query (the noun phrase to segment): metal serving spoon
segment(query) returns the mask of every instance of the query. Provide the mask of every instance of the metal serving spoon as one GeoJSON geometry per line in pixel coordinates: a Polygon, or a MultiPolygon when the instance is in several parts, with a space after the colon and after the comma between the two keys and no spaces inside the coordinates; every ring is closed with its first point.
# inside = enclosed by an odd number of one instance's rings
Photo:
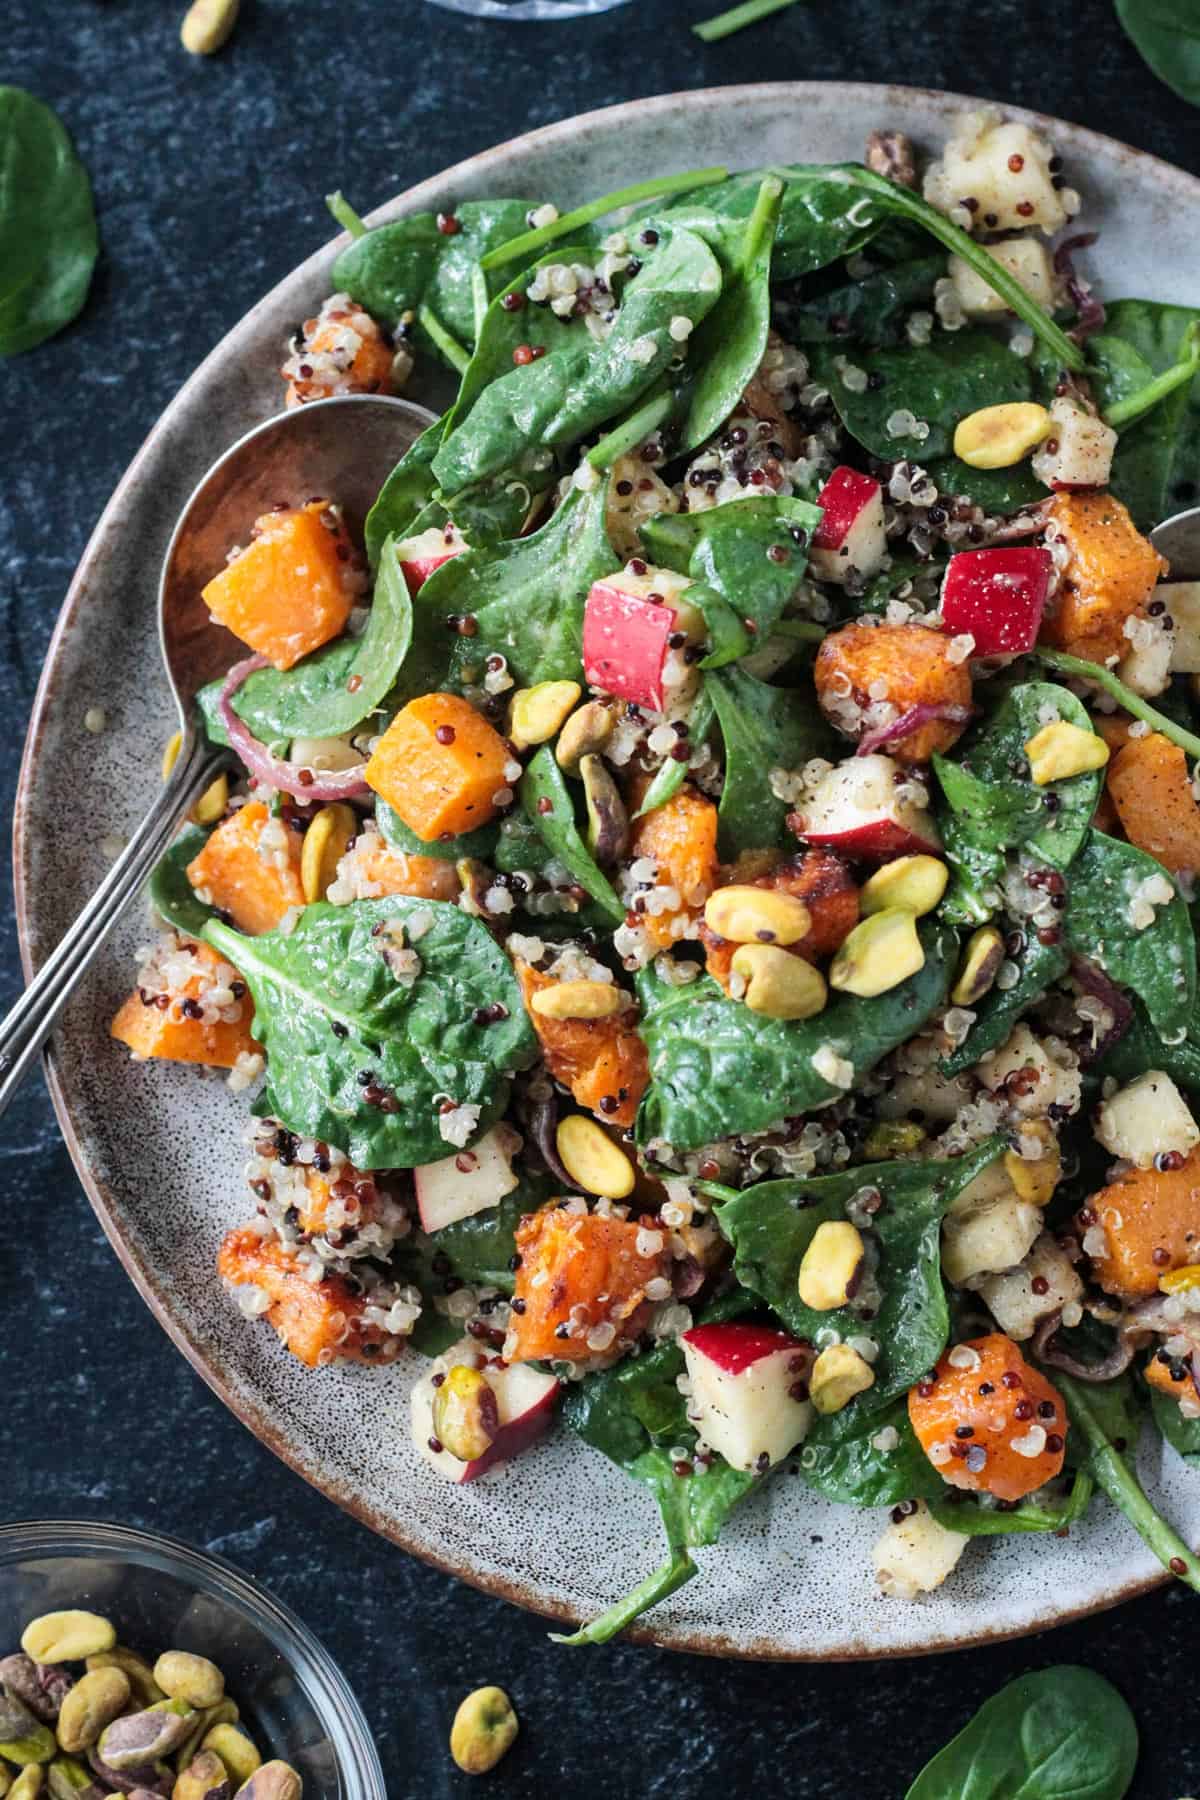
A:
{"type": "Polygon", "coordinates": [[[1153,547],[1170,562],[1170,579],[1177,581],[1188,581],[1200,579],[1200,505],[1181,512],[1162,522],[1149,534],[1153,547]]]}
{"type": "Polygon", "coordinates": [[[246,434],[218,459],[194,490],[177,523],[164,559],[158,593],[158,628],[163,661],[179,712],[181,747],[167,782],[110,872],[0,1026],[0,1114],[7,1107],[85,969],[127,905],[135,898],[195,800],[232,758],[229,751],[211,746],[199,724],[196,698],[203,685],[230,670],[246,647],[210,619],[201,588],[224,566],[228,551],[246,540],[254,518],[281,504],[296,505],[315,495],[327,495],[341,503],[352,530],[358,530],[391,469],[436,415],[411,402],[381,395],[354,395],[314,402],[276,415],[246,434]]]}

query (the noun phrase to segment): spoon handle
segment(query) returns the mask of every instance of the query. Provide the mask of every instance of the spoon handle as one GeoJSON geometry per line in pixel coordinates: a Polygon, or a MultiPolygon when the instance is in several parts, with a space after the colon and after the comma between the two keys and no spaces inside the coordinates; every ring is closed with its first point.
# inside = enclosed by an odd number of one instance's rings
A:
{"type": "Polygon", "coordinates": [[[168,781],[103,881],[0,1025],[0,1115],[5,1111],[48,1036],[62,1008],[127,904],[136,897],[190,807],[228,758],[228,752],[214,750],[190,725],[168,781]]]}

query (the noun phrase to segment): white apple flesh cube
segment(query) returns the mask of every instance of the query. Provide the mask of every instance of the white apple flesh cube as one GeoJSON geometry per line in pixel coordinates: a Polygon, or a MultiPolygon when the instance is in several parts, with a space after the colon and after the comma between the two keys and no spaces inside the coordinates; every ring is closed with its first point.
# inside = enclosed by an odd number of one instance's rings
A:
{"type": "Polygon", "coordinates": [[[1200,674],[1200,582],[1162,583],[1155,590],[1154,599],[1162,601],[1166,608],[1166,615],[1174,621],[1174,641],[1171,667],[1173,673],[1188,674],[1200,674]]]}
{"type": "Polygon", "coordinates": [[[1079,1307],[1084,1294],[1083,1284],[1067,1254],[1051,1233],[1043,1232],[1036,1240],[1029,1254],[1017,1268],[1004,1272],[992,1273],[970,1281],[967,1285],[978,1292],[1001,1330],[1015,1341],[1025,1341],[1032,1337],[1040,1320],[1072,1306],[1079,1307]]]}
{"type": "MultiPolygon", "coordinates": [[[[1054,275],[1049,251],[1037,238],[1021,237],[988,246],[990,255],[1009,272],[1025,291],[1045,308],[1052,311],[1054,302],[1054,275]]],[[[949,258],[948,271],[964,313],[971,320],[993,317],[1011,310],[1003,297],[961,257],[955,254],[949,258]]]]}
{"type": "Polygon", "coordinates": [[[420,533],[400,541],[394,548],[410,594],[415,594],[429,576],[439,567],[461,553],[468,546],[455,526],[448,524],[444,527],[431,527],[420,533]]]}
{"type": "Polygon", "coordinates": [[[1032,456],[1032,469],[1038,480],[1055,490],[1106,486],[1109,480],[1113,456],[1118,440],[1117,432],[1070,398],[1060,395],[1049,407],[1052,429],[1032,456]]]}
{"type": "Polygon", "coordinates": [[[457,1485],[477,1479],[499,1463],[509,1460],[540,1437],[552,1422],[559,1385],[557,1379],[525,1363],[497,1367],[494,1358],[484,1372],[496,1398],[499,1426],[495,1439],[483,1456],[466,1462],[437,1445],[434,1429],[433,1410],[437,1377],[459,1362],[477,1367],[482,1353],[479,1344],[469,1337],[459,1341],[434,1361],[411,1392],[410,1408],[412,1440],[420,1454],[438,1474],[457,1485]]]}
{"type": "Polygon", "coordinates": [[[1063,197],[1067,191],[1057,187],[1050,165],[1054,150],[1048,141],[1027,124],[1003,121],[998,115],[982,108],[963,116],[939,160],[929,166],[923,184],[924,198],[949,215],[962,208],[972,230],[1039,229],[1049,237],[1063,226],[1070,215],[1063,197]]]}
{"type": "Polygon", "coordinates": [[[430,1233],[490,1208],[518,1186],[518,1178],[512,1169],[512,1159],[522,1141],[512,1128],[502,1124],[495,1126],[474,1146],[413,1170],[416,1195],[423,1230],[430,1233]]]}
{"type": "Polygon", "coordinates": [[[1041,1230],[1042,1220],[1040,1210],[1011,1191],[973,1201],[966,1207],[956,1204],[944,1220],[942,1238],[942,1266],[947,1279],[958,1286],[975,1276],[1012,1269],[1025,1259],[1041,1230]]]}
{"type": "Polygon", "coordinates": [[[762,1470],[782,1460],[807,1433],[813,1413],[807,1397],[807,1382],[813,1358],[811,1349],[783,1332],[737,1320],[695,1327],[681,1336],[691,1388],[687,1414],[703,1440],[737,1470],[762,1470]]]}
{"type": "Polygon", "coordinates": [[[867,578],[879,572],[886,560],[887,548],[881,484],[851,468],[842,465],[834,470],[816,498],[824,513],[813,535],[809,560],[812,573],[821,580],[843,584],[852,572],[867,578]]]}
{"type": "Polygon", "coordinates": [[[1144,1169],[1150,1169],[1161,1153],[1177,1153],[1185,1157],[1200,1143],[1200,1130],[1183,1096],[1170,1076],[1163,1071],[1149,1070],[1104,1100],[1098,1109],[1094,1126],[1096,1138],[1111,1154],[1144,1169]]]}
{"type": "Polygon", "coordinates": [[[883,862],[908,853],[940,853],[941,840],[931,813],[911,797],[913,784],[896,762],[880,752],[849,759],[839,764],[822,777],[804,803],[802,835],[809,843],[837,849],[849,857],[883,862]]]}
{"type": "Polygon", "coordinates": [[[689,639],[703,634],[701,617],[682,597],[690,581],[676,572],[640,564],[593,583],[585,607],[582,648],[585,678],[590,686],[656,712],[666,709],[671,638],[680,631],[689,639]]]}
{"type": "Polygon", "coordinates": [[[924,1501],[918,1501],[913,1511],[890,1524],[873,1548],[872,1559],[878,1585],[890,1597],[910,1600],[941,1585],[956,1565],[969,1541],[968,1536],[946,1529],[933,1517],[924,1501]]]}

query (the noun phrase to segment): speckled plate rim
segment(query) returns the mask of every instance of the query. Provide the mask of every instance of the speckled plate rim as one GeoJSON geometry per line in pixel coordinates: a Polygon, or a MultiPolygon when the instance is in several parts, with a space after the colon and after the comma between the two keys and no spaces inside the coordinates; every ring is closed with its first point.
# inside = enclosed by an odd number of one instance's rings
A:
{"type": "MultiPolygon", "coordinates": [[[[66,1145],[85,1192],[117,1256],[151,1312],[200,1377],[253,1434],[301,1477],[373,1531],[443,1572],[543,1616],[573,1623],[577,1614],[497,1572],[482,1572],[441,1557],[332,1478],[321,1479],[305,1463],[266,1411],[242,1396],[211,1346],[202,1345],[175,1315],[158,1273],[138,1255],[122,1231],[119,1198],[91,1167],[51,1045],[44,1058],[47,1083],[66,1145]]],[[[282,291],[321,269],[329,254],[328,242],[287,275],[243,317],[198,366],[153,426],[105,507],[74,574],[48,647],[25,741],[14,808],[13,837],[15,910],[22,965],[27,981],[33,974],[30,842],[33,780],[51,709],[58,698],[57,670],[66,641],[82,627],[103,545],[125,502],[138,488],[143,468],[161,435],[185,421],[213,371],[235,346],[254,337],[258,320],[282,291]]],[[[856,104],[870,103],[884,120],[891,104],[916,107],[943,128],[963,108],[983,104],[978,97],[894,84],[842,82],[779,82],[699,89],[636,100],[574,116],[519,135],[459,162],[405,191],[368,215],[372,224],[429,206],[486,174],[496,162],[515,149],[565,147],[582,132],[619,129],[623,121],[689,111],[701,121],[706,110],[738,103],[746,108],[839,95],[856,104]]],[[[1049,1607],[1044,1617],[1007,1627],[933,1636],[919,1648],[883,1649],[857,1640],[817,1651],[744,1645],[717,1633],[676,1630],[666,1637],[647,1625],[626,1632],[628,1641],[704,1655],[793,1662],[877,1660],[983,1646],[1035,1633],[1108,1610],[1166,1583],[1165,1575],[1127,1581],[1087,1604],[1062,1611],[1049,1607]]],[[[1200,210],[1200,180],[1155,156],[1076,124],[1004,102],[1005,114],[1041,126],[1079,159],[1098,151],[1111,161],[1136,166],[1140,181],[1157,184],[1187,210],[1200,210]]]]}

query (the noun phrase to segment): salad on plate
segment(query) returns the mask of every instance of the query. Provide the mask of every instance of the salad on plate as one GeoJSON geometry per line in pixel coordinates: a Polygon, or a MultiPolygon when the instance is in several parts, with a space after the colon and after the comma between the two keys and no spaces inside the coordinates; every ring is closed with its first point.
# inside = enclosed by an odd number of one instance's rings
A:
{"type": "Polygon", "coordinates": [[[901,133],[874,132],[863,164],[697,171],[648,181],[564,214],[539,197],[475,201],[367,229],[339,195],[330,204],[350,233],[327,298],[286,349],[287,404],[401,390],[419,358],[449,366],[458,393],[388,477],[358,539],[332,495],[302,496],[255,521],[204,599],[248,653],[201,697],[207,732],[231,757],[153,877],[156,929],[112,1032],[134,1054],[221,1069],[247,1103],[247,1222],[220,1245],[217,1272],[239,1307],[309,1367],[428,1358],[410,1398],[414,1452],[452,1484],[480,1478],[560,1421],[655,1494],[669,1540],[666,1563],[573,1641],[604,1641],[687,1579],[733,1509],[780,1471],[830,1500],[882,1509],[874,1571],[885,1593],[911,1600],[944,1582],[978,1536],[1069,1531],[1104,1490],[1174,1575],[1200,1589],[1200,1563],[1139,1486],[1133,1459],[1144,1420],[1187,1459],[1200,1460],[1200,1064],[1193,906],[1200,859],[1200,587],[1169,567],[1148,534],[1200,493],[1200,313],[1146,299],[1099,300],[1077,264],[1092,238],[1054,148],[1033,126],[974,112],[925,169],[901,133]]]}

